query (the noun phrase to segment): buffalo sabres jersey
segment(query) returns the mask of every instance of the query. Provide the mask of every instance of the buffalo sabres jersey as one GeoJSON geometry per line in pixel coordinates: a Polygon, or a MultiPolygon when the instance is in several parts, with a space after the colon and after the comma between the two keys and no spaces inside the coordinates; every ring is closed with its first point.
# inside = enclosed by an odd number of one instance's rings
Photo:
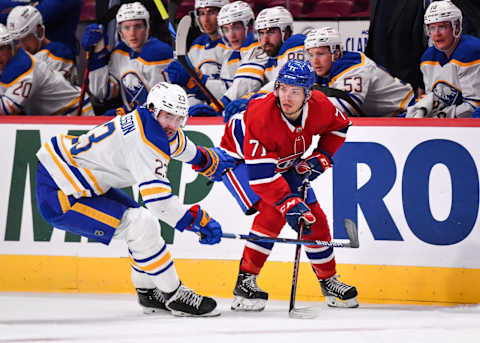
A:
{"type": "Polygon", "coordinates": [[[316,151],[326,151],[331,157],[338,150],[345,140],[350,121],[344,114],[333,105],[323,93],[316,91],[312,91],[312,98],[304,105],[300,120],[294,124],[287,119],[281,112],[276,100],[276,96],[272,93],[263,98],[254,99],[250,102],[244,115],[245,127],[245,133],[243,150],[252,189],[266,201],[273,205],[291,193],[288,181],[281,175],[291,169],[299,160],[312,143],[313,136],[320,135],[316,151]]]}
{"type": "MultiPolygon", "coordinates": [[[[60,72],[51,70],[47,64],[19,48],[17,52],[6,65],[0,77],[0,114],[11,115],[76,115],[80,101],[80,88],[71,84],[60,72]]],[[[85,96],[81,115],[86,115],[90,116],[94,115],[93,109],[88,96],[85,96]]]]}
{"type": "Polygon", "coordinates": [[[44,144],[36,155],[58,186],[65,194],[77,197],[89,197],[106,193],[111,188],[121,188],[138,184],[143,201],[156,216],[170,225],[174,226],[187,210],[172,193],[171,186],[167,176],[167,168],[171,157],[186,162],[194,160],[197,155],[196,145],[189,141],[182,130],[178,130],[175,136],[170,141],[162,128],[145,107],[140,107],[124,116],[118,116],[78,137],[63,135],[54,136],[44,144]]]}
{"type": "Polygon", "coordinates": [[[75,61],[75,57],[72,52],[71,49],[62,43],[52,41],[34,55],[36,59],[44,61],[51,69],[61,72],[67,80],[73,84],[77,79],[77,72],[74,61],[75,61]]]}
{"type": "Polygon", "coordinates": [[[426,93],[433,92],[437,100],[442,101],[445,108],[441,110],[449,117],[471,117],[476,108],[480,107],[480,39],[467,35],[462,35],[459,44],[449,58],[442,52],[433,46],[427,49],[422,57],[420,68],[423,74],[426,93]]]}
{"type": "Polygon", "coordinates": [[[196,70],[204,75],[206,75],[211,79],[219,80],[220,76],[222,65],[225,60],[225,56],[230,49],[226,46],[221,38],[214,41],[210,39],[209,35],[203,34],[194,40],[188,52],[188,56],[192,64],[196,69],[196,70]]]}
{"type": "MultiPolygon", "coordinates": [[[[275,57],[270,57],[266,54],[258,41],[246,41],[241,49],[242,59],[241,64],[236,73],[232,85],[221,100],[225,106],[231,101],[258,91],[263,86],[270,82],[274,82],[278,74],[277,64],[279,57],[284,64],[288,59],[299,58],[303,53],[304,47],[303,42],[306,36],[299,34],[290,37],[283,43],[279,51],[279,55],[275,57]]],[[[273,87],[267,87],[266,91],[273,89],[273,87]]]]}
{"type": "Polygon", "coordinates": [[[132,50],[123,42],[119,43],[109,56],[106,49],[92,56],[91,69],[89,77],[89,82],[90,92],[101,100],[106,100],[114,98],[120,93],[124,104],[128,110],[132,110],[138,105],[143,105],[152,86],[159,82],[168,81],[163,71],[173,59],[173,51],[169,45],[154,38],[150,38],[139,53],[132,50]]]}
{"type": "MultiPolygon", "coordinates": [[[[318,78],[318,84],[345,91],[364,113],[368,116],[395,116],[404,112],[407,106],[414,101],[414,93],[412,87],[408,84],[392,76],[386,71],[362,53],[358,52],[345,52],[338,60],[333,63],[329,76],[325,78],[318,78]]],[[[331,101],[340,109],[349,115],[358,115],[358,112],[346,101],[339,98],[330,98],[331,101]]]]}

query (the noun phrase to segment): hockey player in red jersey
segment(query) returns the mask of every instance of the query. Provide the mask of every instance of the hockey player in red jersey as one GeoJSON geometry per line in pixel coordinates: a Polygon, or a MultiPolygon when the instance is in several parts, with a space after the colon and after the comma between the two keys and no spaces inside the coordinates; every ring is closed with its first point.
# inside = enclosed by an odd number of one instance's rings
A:
{"type": "MultiPolygon", "coordinates": [[[[243,152],[251,189],[262,198],[254,206],[259,212],[255,218],[249,235],[258,236],[277,237],[286,222],[297,232],[302,219],[305,223],[304,239],[331,241],[330,229],[325,215],[318,203],[312,188],[308,188],[307,198],[305,202],[300,196],[300,188],[303,178],[309,172],[309,181],[315,179],[333,164],[332,157],[344,142],[348,128],[351,124],[350,120],[340,111],[320,92],[310,90],[316,78],[315,74],[309,62],[290,60],[281,69],[273,92],[264,97],[253,100],[248,106],[244,116],[244,137],[238,134],[243,125],[237,122],[236,130],[232,128],[237,117],[233,117],[226,130],[232,134],[222,139],[222,147],[228,148],[229,143],[236,142],[238,155],[238,143],[243,141],[243,152]],[[313,135],[321,135],[318,144],[311,155],[305,158],[301,158],[311,144],[313,135]]],[[[256,280],[273,247],[273,243],[264,243],[249,241],[244,248],[237,282],[234,292],[235,298],[232,304],[232,310],[259,311],[264,309],[268,296],[266,292],[258,288],[256,280]]],[[[320,284],[329,306],[344,307],[358,307],[356,288],[340,282],[336,276],[336,268],[333,247],[307,246],[305,250],[320,284]]],[[[230,151],[234,151],[234,144],[230,144],[230,151]]]]}

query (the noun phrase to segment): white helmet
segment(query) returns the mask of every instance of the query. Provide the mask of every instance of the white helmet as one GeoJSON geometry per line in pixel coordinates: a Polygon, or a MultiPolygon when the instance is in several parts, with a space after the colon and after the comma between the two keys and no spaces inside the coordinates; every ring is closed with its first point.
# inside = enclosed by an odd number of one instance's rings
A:
{"type": "Polygon", "coordinates": [[[248,24],[254,20],[254,13],[252,9],[249,4],[243,1],[236,1],[226,5],[222,7],[217,17],[218,29],[224,40],[228,45],[228,40],[224,36],[222,30],[222,26],[228,24],[238,22],[242,22],[245,30],[245,34],[248,35],[248,24]]]}
{"type": "Polygon", "coordinates": [[[322,47],[324,46],[329,47],[332,54],[338,46],[342,51],[342,40],[340,35],[338,31],[333,28],[329,27],[324,27],[317,29],[311,30],[307,35],[304,44],[305,50],[308,50],[312,48],[322,47]]]}
{"type": "Polygon", "coordinates": [[[424,16],[425,31],[427,36],[429,35],[428,30],[428,25],[433,23],[444,22],[450,22],[454,31],[454,35],[457,39],[460,35],[462,30],[462,15],[461,10],[450,1],[448,0],[444,0],[440,1],[435,1],[430,4],[427,9],[424,16]],[[458,35],[455,32],[458,27],[460,28],[458,35]]]}
{"type": "Polygon", "coordinates": [[[231,1],[227,0],[195,0],[194,8],[196,10],[200,8],[211,7],[216,7],[220,8],[229,3],[231,1]]]}
{"type": "Polygon", "coordinates": [[[198,27],[200,28],[201,32],[204,32],[203,28],[199,20],[198,11],[198,9],[208,7],[212,7],[221,8],[226,5],[230,3],[230,1],[228,0],[195,0],[194,9],[195,19],[198,27]]]}
{"type": "Polygon", "coordinates": [[[27,5],[29,6],[17,6],[12,9],[9,14],[7,18],[7,27],[10,32],[15,39],[21,39],[32,33],[39,41],[45,37],[39,37],[37,34],[37,28],[39,25],[43,27],[43,21],[41,13],[33,6],[27,5]]]}
{"type": "Polygon", "coordinates": [[[288,26],[293,33],[293,18],[290,12],[285,8],[281,6],[275,6],[275,7],[263,9],[258,15],[255,22],[255,29],[257,32],[257,36],[259,30],[277,27],[280,28],[282,35],[282,39],[284,40],[285,31],[288,26]]]}
{"type": "Polygon", "coordinates": [[[10,33],[7,29],[6,26],[0,23],[0,47],[2,46],[9,45],[13,48],[13,39],[10,33]]]}
{"type": "MultiPolygon", "coordinates": [[[[116,15],[116,19],[117,25],[125,21],[141,19],[145,20],[147,31],[149,30],[149,24],[150,16],[148,10],[139,2],[135,2],[133,3],[128,3],[121,5],[116,15]]],[[[117,30],[120,31],[120,29],[118,26],[117,30]]]]}
{"type": "Polygon", "coordinates": [[[183,127],[186,123],[188,116],[188,102],[187,95],[184,89],[178,85],[165,82],[159,82],[152,87],[147,97],[146,103],[146,107],[153,110],[153,115],[156,120],[160,110],[162,110],[175,115],[183,117],[184,119],[181,125],[183,127]]]}

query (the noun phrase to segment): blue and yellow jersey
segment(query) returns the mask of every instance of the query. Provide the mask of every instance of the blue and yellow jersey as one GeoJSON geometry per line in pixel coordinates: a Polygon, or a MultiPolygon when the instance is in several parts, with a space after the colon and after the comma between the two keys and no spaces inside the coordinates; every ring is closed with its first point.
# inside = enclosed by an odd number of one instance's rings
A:
{"type": "Polygon", "coordinates": [[[185,213],[186,209],[172,193],[171,186],[167,176],[167,169],[171,158],[190,163],[197,155],[197,149],[180,128],[170,140],[160,125],[146,108],[139,107],[125,116],[118,116],[106,123],[98,126],[78,137],[63,135],[54,136],[44,143],[37,156],[57,185],[66,194],[78,198],[105,194],[110,188],[121,188],[138,185],[144,203],[161,219],[174,226],[185,213]]]}
{"type": "Polygon", "coordinates": [[[445,109],[442,109],[448,117],[471,117],[473,113],[480,105],[480,39],[467,35],[462,35],[457,47],[448,59],[444,53],[433,46],[427,49],[423,55],[421,61],[420,68],[423,74],[426,94],[433,93],[444,102],[445,109]]]}
{"type": "Polygon", "coordinates": [[[144,104],[151,87],[157,83],[167,81],[164,70],[173,59],[173,50],[169,45],[155,38],[150,38],[139,53],[132,50],[123,42],[119,43],[111,53],[105,50],[92,56],[92,66],[89,77],[89,82],[90,92],[100,99],[105,100],[111,99],[121,95],[123,102],[127,109],[132,110],[137,106],[144,104]]]}
{"type": "MultiPolygon", "coordinates": [[[[76,115],[80,99],[80,88],[71,84],[60,72],[51,70],[47,64],[20,48],[17,52],[6,65],[0,77],[0,114],[11,115],[76,115]]],[[[82,108],[82,115],[94,115],[92,106],[88,96],[86,96],[82,108]]]]}

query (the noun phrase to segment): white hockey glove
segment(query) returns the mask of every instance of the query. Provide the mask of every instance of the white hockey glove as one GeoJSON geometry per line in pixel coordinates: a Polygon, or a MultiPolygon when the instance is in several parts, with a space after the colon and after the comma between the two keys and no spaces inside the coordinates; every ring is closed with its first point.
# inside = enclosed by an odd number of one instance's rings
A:
{"type": "Polygon", "coordinates": [[[434,97],[433,93],[430,93],[426,95],[415,104],[411,106],[407,107],[407,112],[406,117],[409,118],[422,118],[426,116],[432,112],[434,97]]]}

